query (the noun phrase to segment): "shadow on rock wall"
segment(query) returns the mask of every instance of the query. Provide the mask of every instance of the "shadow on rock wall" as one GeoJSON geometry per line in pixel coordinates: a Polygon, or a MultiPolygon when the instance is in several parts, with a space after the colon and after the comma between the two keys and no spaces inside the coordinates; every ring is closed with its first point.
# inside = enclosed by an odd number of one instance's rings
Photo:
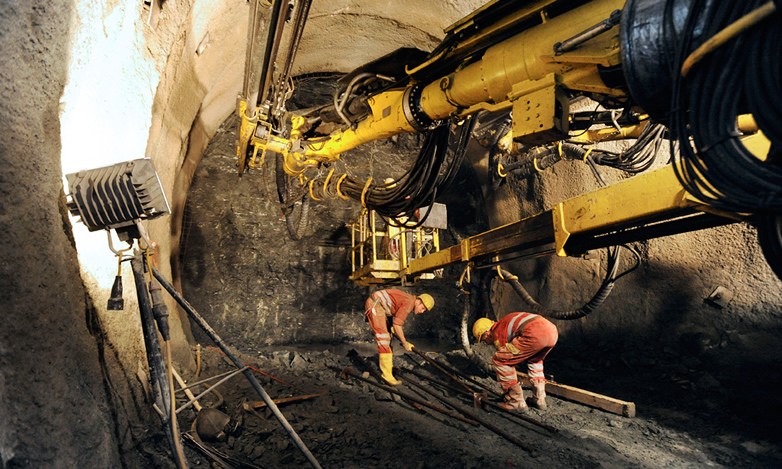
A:
{"type": "MultiPolygon", "coordinates": [[[[254,169],[237,178],[234,151],[236,124],[230,117],[208,147],[195,175],[188,198],[181,251],[182,287],[186,298],[227,342],[247,351],[255,351],[268,345],[372,341],[371,330],[364,320],[364,301],[374,289],[360,286],[349,280],[351,236],[346,224],[356,219],[361,211],[360,203],[338,199],[327,199],[310,203],[308,221],[297,242],[291,239],[276,202],[268,194],[276,194],[273,161],[267,164],[270,170],[254,169]]],[[[369,143],[344,155],[334,165],[337,173],[348,171],[357,178],[400,177],[419,152],[419,136],[403,134],[397,138],[369,143]]],[[[455,285],[462,270],[445,269],[444,278],[405,288],[412,293],[430,292],[438,304],[433,312],[410,320],[404,330],[411,339],[424,336],[456,341],[462,307],[455,285]]],[[[443,235],[443,247],[455,242],[451,237],[470,235],[484,225],[480,210],[481,194],[470,167],[462,167],[452,189],[442,197],[449,206],[449,221],[454,231],[443,235]]],[[[318,87],[315,97],[331,96],[318,87]]],[[[194,327],[196,340],[205,340],[194,327]]]]}

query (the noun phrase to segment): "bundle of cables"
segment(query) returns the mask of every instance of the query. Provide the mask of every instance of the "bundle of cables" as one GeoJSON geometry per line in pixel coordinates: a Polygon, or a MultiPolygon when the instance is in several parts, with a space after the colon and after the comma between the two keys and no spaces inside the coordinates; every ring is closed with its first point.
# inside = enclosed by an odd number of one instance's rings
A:
{"type": "MultiPolygon", "coordinates": [[[[505,178],[509,174],[524,178],[546,169],[563,160],[583,160],[589,164],[596,176],[600,179],[599,173],[595,169],[595,165],[602,165],[612,167],[633,174],[642,172],[650,168],[654,162],[665,137],[666,129],[664,125],[656,123],[649,123],[644,128],[636,142],[628,149],[620,153],[596,148],[590,149],[571,143],[563,143],[533,148],[529,150],[516,161],[512,162],[503,162],[501,158],[490,158],[496,168],[491,172],[505,178]]],[[[499,185],[500,180],[494,178],[495,186],[499,185]]]]}
{"type": "Polygon", "coordinates": [[[666,129],[663,124],[649,122],[644,128],[635,143],[629,148],[619,153],[600,150],[596,150],[592,152],[592,158],[596,164],[612,167],[633,174],[643,172],[650,168],[654,162],[665,137],[666,129]]]}
{"type": "MultiPolygon", "coordinates": [[[[399,218],[415,219],[417,209],[432,205],[438,196],[444,193],[455,177],[461,166],[474,123],[473,118],[467,118],[461,125],[457,140],[453,149],[449,149],[450,125],[441,125],[427,133],[423,145],[413,166],[404,174],[392,182],[381,184],[373,184],[371,178],[364,183],[347,176],[339,178],[337,190],[340,194],[344,194],[348,197],[360,201],[364,207],[375,211],[390,224],[396,224],[394,219],[399,218]]],[[[414,224],[408,222],[405,226],[412,228],[420,226],[426,220],[426,215],[414,224]]]]}
{"type": "Polygon", "coordinates": [[[680,156],[673,161],[676,175],[688,192],[702,202],[722,210],[737,213],[774,214],[782,211],[782,166],[778,163],[782,141],[782,115],[777,102],[782,93],[782,64],[779,46],[782,41],[782,24],[772,2],[749,0],[741,2],[693,0],[684,28],[677,34],[672,16],[673,0],[666,5],[665,33],[668,44],[678,44],[675,64],[677,68],[671,71],[674,81],[669,127],[679,144],[680,156]],[[765,161],[755,157],[742,143],[737,124],[737,115],[751,112],[762,131],[771,141],[771,153],[765,161]],[[721,36],[735,24],[757,15],[762,8],[769,13],[693,63],[690,53],[705,40],[721,36]]]}

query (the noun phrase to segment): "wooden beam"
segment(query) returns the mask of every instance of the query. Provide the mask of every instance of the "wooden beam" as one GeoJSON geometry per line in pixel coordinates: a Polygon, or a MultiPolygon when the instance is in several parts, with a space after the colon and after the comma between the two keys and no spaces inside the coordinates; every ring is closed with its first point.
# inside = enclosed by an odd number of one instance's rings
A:
{"type": "MultiPolygon", "coordinates": [[[[306,400],[322,396],[328,394],[325,392],[321,393],[283,398],[273,399],[274,404],[281,404],[306,400]]],[[[243,407],[245,410],[262,408],[267,406],[266,402],[262,401],[254,401],[252,402],[247,402],[243,403],[243,407]]]]}
{"type": "MultiPolygon", "coordinates": [[[[635,417],[636,413],[635,404],[599,394],[551,381],[546,381],[546,393],[555,396],[596,408],[619,415],[631,418],[635,417]]],[[[518,377],[528,380],[530,376],[521,372],[517,372],[518,377]]]]}

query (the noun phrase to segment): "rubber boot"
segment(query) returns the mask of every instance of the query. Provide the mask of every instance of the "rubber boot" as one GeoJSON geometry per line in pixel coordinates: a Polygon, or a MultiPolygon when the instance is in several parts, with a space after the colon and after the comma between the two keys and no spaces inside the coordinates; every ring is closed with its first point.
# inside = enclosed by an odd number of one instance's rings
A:
{"type": "Polygon", "coordinates": [[[379,365],[382,372],[382,378],[390,384],[393,385],[397,385],[402,382],[398,380],[392,375],[393,363],[393,353],[379,353],[379,365]]]}
{"type": "Polygon", "coordinates": [[[528,399],[527,402],[530,406],[542,410],[547,410],[547,405],[545,400],[546,396],[545,387],[546,382],[543,380],[537,380],[532,382],[533,388],[533,396],[528,399]]]}
{"type": "Polygon", "coordinates": [[[520,412],[527,412],[528,407],[524,400],[521,386],[518,382],[506,392],[504,396],[504,402],[498,404],[502,407],[509,410],[514,410],[520,412]]]}

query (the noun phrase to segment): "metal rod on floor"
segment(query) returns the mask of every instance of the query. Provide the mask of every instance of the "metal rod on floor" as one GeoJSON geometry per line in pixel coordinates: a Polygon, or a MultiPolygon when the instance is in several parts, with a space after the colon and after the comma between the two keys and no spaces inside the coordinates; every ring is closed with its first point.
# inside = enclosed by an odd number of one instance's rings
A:
{"type": "Polygon", "coordinates": [[[211,392],[220,385],[232,377],[250,368],[246,366],[236,370],[213,385],[208,388],[197,396],[191,398],[191,400],[179,407],[176,411],[177,414],[186,408],[198,401],[202,397],[208,393],[211,392]]]}
{"type": "MultiPolygon", "coordinates": [[[[381,374],[367,363],[353,348],[348,352],[347,356],[356,363],[358,363],[362,368],[366,370],[380,382],[381,384],[386,383],[381,374]]],[[[414,407],[419,411],[424,412],[424,409],[416,402],[411,401],[407,402],[414,407]]]]}
{"type": "Polygon", "coordinates": [[[473,399],[477,399],[484,404],[520,419],[540,427],[553,433],[558,432],[558,429],[533,419],[532,418],[514,411],[506,409],[498,404],[487,399],[479,394],[473,393],[469,393],[435,379],[426,376],[413,370],[404,370],[422,379],[444,387],[453,391],[464,395],[473,397],[473,399]]]}
{"type": "Polygon", "coordinates": [[[454,380],[461,384],[470,392],[474,392],[463,383],[452,375],[457,375],[465,379],[484,390],[498,397],[502,397],[501,394],[487,387],[458,370],[452,368],[440,363],[426,356],[415,348],[413,348],[413,352],[417,354],[442,371],[454,380]]]}
{"type": "Polygon", "coordinates": [[[354,378],[360,381],[373,385],[390,393],[398,395],[406,399],[417,403],[421,405],[469,424],[474,425],[478,425],[478,422],[469,419],[457,413],[431,404],[407,393],[405,393],[389,386],[383,385],[357,375],[348,367],[341,370],[337,367],[329,366],[329,368],[341,374],[339,375],[345,379],[350,378],[354,378]]]}
{"type": "Polygon", "coordinates": [[[211,327],[179,293],[167,279],[153,266],[152,271],[154,276],[188,314],[193,321],[200,326],[202,330],[206,333],[234,364],[238,368],[245,368],[243,372],[245,376],[261,397],[286,431],[294,443],[305,456],[311,465],[317,469],[322,469],[322,467],[315,458],[270,397],[243,362],[239,360],[211,327]]]}
{"type": "Polygon", "coordinates": [[[174,391],[178,393],[192,388],[199,385],[213,380],[218,379],[230,374],[234,374],[236,370],[232,370],[207,378],[197,381],[182,387],[174,391]]]}
{"type": "Polygon", "coordinates": [[[452,373],[443,366],[438,363],[413,347],[412,351],[431,364],[437,368],[449,377],[454,381],[462,386],[469,393],[475,392],[460,380],[452,373]]]}
{"type": "Polygon", "coordinates": [[[535,450],[533,448],[514,436],[487,421],[480,416],[453,403],[442,397],[438,396],[431,391],[409,379],[403,378],[406,383],[412,384],[436,398],[444,402],[453,408],[476,421],[483,426],[518,446],[524,450],[531,453],[535,450]]]}

